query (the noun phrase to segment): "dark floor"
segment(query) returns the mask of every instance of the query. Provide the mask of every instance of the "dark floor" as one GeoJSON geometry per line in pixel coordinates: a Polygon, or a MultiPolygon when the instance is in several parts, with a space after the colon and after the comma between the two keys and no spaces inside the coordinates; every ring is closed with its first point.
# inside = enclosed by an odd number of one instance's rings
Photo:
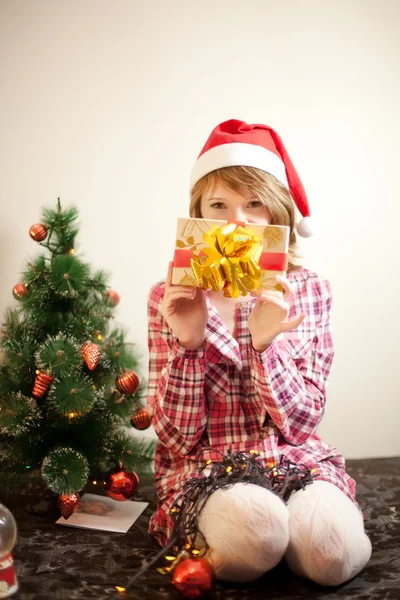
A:
{"type": "MultiPolygon", "coordinates": [[[[148,518],[155,504],[155,493],[153,483],[142,483],[135,499],[150,501],[150,506],[126,535],[62,527],[55,525],[56,515],[49,510],[42,515],[29,513],[26,508],[32,506],[32,491],[23,490],[17,501],[1,499],[13,512],[19,527],[19,541],[14,553],[21,591],[13,597],[17,600],[38,600],[131,598],[135,600],[152,600],[178,598],[167,576],[160,575],[153,566],[129,593],[119,594],[113,586],[124,586],[132,575],[156,554],[158,547],[147,533],[148,518]]],[[[326,599],[400,599],[400,458],[348,461],[348,470],[358,483],[358,498],[366,519],[366,529],[372,540],[373,554],[370,563],[358,577],[339,588],[322,588],[292,575],[284,563],[254,583],[240,585],[217,582],[213,598],[221,600],[277,599],[281,600],[326,599]]]]}

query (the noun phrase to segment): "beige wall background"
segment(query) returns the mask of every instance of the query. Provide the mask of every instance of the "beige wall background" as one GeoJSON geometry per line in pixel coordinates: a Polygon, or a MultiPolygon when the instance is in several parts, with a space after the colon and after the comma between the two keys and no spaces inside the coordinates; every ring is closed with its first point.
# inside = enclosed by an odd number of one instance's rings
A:
{"type": "Polygon", "coordinates": [[[321,435],[350,457],[400,455],[399,418],[399,260],[398,141],[400,137],[399,103],[400,3],[396,0],[281,0],[203,0],[199,2],[171,0],[0,0],[0,313],[13,302],[11,292],[27,259],[39,252],[28,236],[29,225],[40,220],[41,206],[55,204],[58,195],[65,206],[74,202],[80,209],[81,224],[79,250],[93,266],[109,270],[111,284],[121,295],[117,321],[127,327],[146,368],[146,297],[151,284],[164,277],[172,253],[176,216],[187,216],[189,171],[209,132],[218,122],[231,118],[271,124],[280,132],[304,182],[321,235],[302,244],[306,266],[328,276],[333,286],[336,354],[321,435]]]}

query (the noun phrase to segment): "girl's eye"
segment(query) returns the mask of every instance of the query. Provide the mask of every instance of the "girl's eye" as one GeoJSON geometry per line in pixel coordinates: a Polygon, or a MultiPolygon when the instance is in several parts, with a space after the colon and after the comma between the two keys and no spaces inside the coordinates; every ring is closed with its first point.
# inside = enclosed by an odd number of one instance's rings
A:
{"type": "Polygon", "coordinates": [[[255,200],[250,202],[250,207],[255,208],[261,207],[262,205],[261,201],[257,200],[255,200]]]}
{"type": "Polygon", "coordinates": [[[223,203],[221,202],[216,202],[211,205],[211,208],[219,209],[223,207],[223,203]]]}

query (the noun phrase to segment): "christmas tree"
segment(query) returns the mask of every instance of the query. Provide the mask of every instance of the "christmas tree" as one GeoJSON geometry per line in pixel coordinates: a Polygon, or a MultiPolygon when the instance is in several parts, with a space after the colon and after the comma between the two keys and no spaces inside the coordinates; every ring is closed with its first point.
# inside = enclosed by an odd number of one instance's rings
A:
{"type": "Polygon", "coordinates": [[[78,258],[74,249],[77,232],[77,210],[74,206],[63,211],[59,199],[56,210],[44,209],[42,222],[31,226],[30,237],[47,250],[25,267],[22,282],[14,286],[13,293],[18,302],[17,306],[7,310],[0,337],[0,459],[1,489],[13,489],[29,471],[39,469],[46,486],[59,495],[59,503],[62,514],[67,517],[78,507],[79,493],[89,481],[103,483],[109,496],[122,500],[133,496],[138,482],[136,471],[140,473],[150,468],[154,453],[155,442],[131,434],[132,428],[144,429],[150,425],[150,417],[143,405],[144,387],[135,371],[137,364],[130,345],[125,342],[125,331],[109,325],[120,296],[107,286],[107,276],[103,271],[91,272],[90,266],[78,258]]]}

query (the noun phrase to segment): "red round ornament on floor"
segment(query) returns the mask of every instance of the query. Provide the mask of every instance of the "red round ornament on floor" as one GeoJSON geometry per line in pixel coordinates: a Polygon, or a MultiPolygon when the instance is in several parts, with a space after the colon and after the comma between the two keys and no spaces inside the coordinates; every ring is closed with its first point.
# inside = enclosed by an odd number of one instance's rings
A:
{"type": "Polygon", "coordinates": [[[123,501],[131,499],[134,495],[138,487],[139,481],[138,475],[134,472],[128,472],[125,468],[116,467],[108,472],[105,479],[104,487],[108,496],[114,500],[123,501]]]}
{"type": "Polygon", "coordinates": [[[173,572],[172,579],[172,583],[186,598],[190,599],[201,598],[203,595],[212,591],[213,583],[213,570],[211,565],[204,558],[188,558],[177,564],[173,572]]]}

